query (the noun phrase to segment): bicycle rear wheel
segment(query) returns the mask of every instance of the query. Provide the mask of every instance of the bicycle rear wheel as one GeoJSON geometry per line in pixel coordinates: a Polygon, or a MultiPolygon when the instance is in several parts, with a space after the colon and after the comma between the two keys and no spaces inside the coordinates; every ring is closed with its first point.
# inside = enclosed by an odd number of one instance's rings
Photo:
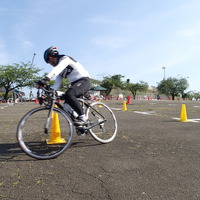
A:
{"type": "Polygon", "coordinates": [[[25,100],[21,97],[18,98],[16,103],[21,105],[25,103],[25,100]]]}
{"type": "Polygon", "coordinates": [[[115,116],[111,109],[106,105],[104,103],[98,102],[93,102],[88,109],[87,108],[86,115],[87,115],[91,125],[96,123],[103,122],[99,124],[90,129],[89,130],[90,134],[98,141],[102,143],[108,143],[112,141],[113,141],[116,136],[117,132],[117,121],[115,116]]]}
{"type": "Polygon", "coordinates": [[[49,122],[49,128],[48,135],[45,131],[45,127],[47,122],[47,117],[49,112],[49,108],[44,107],[40,107],[32,110],[27,113],[21,120],[18,126],[17,131],[17,139],[22,150],[28,155],[34,158],[39,159],[49,159],[54,158],[58,156],[64,152],[70,145],[73,137],[73,125],[71,119],[65,112],[58,108],[54,108],[51,118],[49,122]]]}

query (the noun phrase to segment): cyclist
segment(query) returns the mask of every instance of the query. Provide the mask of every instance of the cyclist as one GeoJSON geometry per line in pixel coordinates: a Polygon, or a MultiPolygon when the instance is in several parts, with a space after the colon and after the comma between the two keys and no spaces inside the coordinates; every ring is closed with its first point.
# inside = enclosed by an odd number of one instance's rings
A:
{"type": "Polygon", "coordinates": [[[55,78],[55,82],[52,88],[56,90],[58,90],[62,82],[62,78],[67,78],[71,85],[65,93],[64,96],[65,101],[64,106],[64,110],[68,103],[75,111],[76,111],[79,116],[75,122],[76,125],[83,125],[87,124],[87,119],[85,115],[82,107],[77,99],[77,98],[81,96],[87,91],[90,89],[90,76],[89,74],[81,64],[71,57],[66,55],[60,55],[57,48],[53,46],[50,46],[44,53],[44,59],[46,63],[48,63],[54,67],[51,71],[45,78],[37,82],[38,86],[35,87],[37,87],[46,85],[47,81],[52,80],[50,79],[55,78]]]}
{"type": "Polygon", "coordinates": [[[19,98],[20,93],[19,88],[15,88],[15,89],[13,93],[13,97],[14,103],[17,103],[17,99],[19,98]]]}

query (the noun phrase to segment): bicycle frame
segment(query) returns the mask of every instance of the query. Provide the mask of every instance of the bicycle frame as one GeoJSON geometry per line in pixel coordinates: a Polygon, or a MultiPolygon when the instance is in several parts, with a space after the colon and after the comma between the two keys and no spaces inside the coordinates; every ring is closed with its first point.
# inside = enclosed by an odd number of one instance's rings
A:
{"type": "MultiPolygon", "coordinates": [[[[41,88],[46,92],[44,93],[48,93],[48,98],[49,97],[52,99],[50,99],[50,103],[49,103],[45,105],[50,108],[47,118],[46,124],[45,127],[45,133],[47,134],[49,130],[49,127],[52,114],[54,106],[55,105],[59,108],[65,111],[66,112],[63,108],[63,107],[60,103],[56,101],[56,92],[55,90],[49,91],[44,88],[41,88]],[[51,96],[49,94],[52,94],[52,97],[50,97],[51,96]]],[[[106,122],[106,120],[103,115],[96,110],[92,107],[91,107],[89,102],[87,102],[82,98],[78,98],[79,102],[80,100],[83,105],[81,105],[87,107],[85,108],[89,108],[89,107],[101,116],[104,120],[101,121],[91,125],[86,126],[82,126],[76,128],[79,130],[86,131],[92,128],[105,122],[106,122]]],[[[68,113],[73,121],[76,119],[68,113]]]]}
{"type": "Polygon", "coordinates": [[[93,124],[89,126],[87,126],[81,127],[83,126],[79,127],[76,127],[80,130],[85,130],[86,131],[92,128],[105,122],[106,120],[102,114],[97,111],[97,110],[90,106],[90,103],[86,101],[86,100],[82,98],[78,98],[78,99],[82,104],[83,108],[85,105],[86,108],[90,108],[89,107],[94,111],[100,115],[104,120],[103,120],[100,122],[93,124]]]}

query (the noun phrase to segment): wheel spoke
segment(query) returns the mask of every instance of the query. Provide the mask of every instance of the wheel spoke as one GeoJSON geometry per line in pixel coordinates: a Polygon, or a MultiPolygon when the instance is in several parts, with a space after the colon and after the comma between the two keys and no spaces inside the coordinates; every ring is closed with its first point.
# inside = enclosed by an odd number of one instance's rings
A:
{"type": "Polygon", "coordinates": [[[42,107],[33,110],[28,113],[23,117],[18,126],[17,137],[20,145],[24,152],[33,157],[39,159],[47,159],[56,157],[69,147],[72,140],[73,134],[73,130],[71,120],[61,109],[55,108],[49,124],[49,134],[45,134],[45,126],[47,121],[47,117],[50,110],[44,107],[42,107]]]}
{"type": "Polygon", "coordinates": [[[90,129],[89,130],[92,136],[98,141],[102,143],[107,143],[112,141],[115,137],[117,133],[117,122],[114,114],[110,108],[106,105],[100,102],[95,102],[90,105],[92,106],[88,108],[87,113],[89,119],[91,123],[91,125],[97,123],[99,124],[90,129]]]}

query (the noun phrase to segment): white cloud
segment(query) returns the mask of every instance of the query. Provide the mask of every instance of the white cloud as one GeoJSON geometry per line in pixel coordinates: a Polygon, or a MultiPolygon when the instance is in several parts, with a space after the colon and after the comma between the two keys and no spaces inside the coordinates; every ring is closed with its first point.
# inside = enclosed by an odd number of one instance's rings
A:
{"type": "Polygon", "coordinates": [[[4,7],[0,7],[0,12],[5,12],[9,11],[9,9],[4,7]]]}
{"type": "Polygon", "coordinates": [[[0,64],[4,65],[7,64],[8,64],[8,55],[6,51],[5,42],[4,43],[3,38],[2,40],[0,35],[0,59],[1,63],[0,64]]]}
{"type": "Polygon", "coordinates": [[[27,48],[31,48],[35,45],[30,41],[26,40],[23,40],[22,43],[22,47],[27,48]]]}
{"type": "Polygon", "coordinates": [[[195,37],[200,35],[200,31],[199,30],[191,29],[187,29],[185,30],[181,30],[176,33],[178,36],[189,37],[195,37]]]}
{"type": "Polygon", "coordinates": [[[131,21],[123,20],[108,18],[108,17],[97,16],[92,18],[88,21],[95,23],[96,24],[109,25],[113,25],[117,27],[118,26],[124,27],[131,26],[136,24],[136,21],[134,20],[131,21]]]}
{"type": "Polygon", "coordinates": [[[108,48],[112,48],[116,49],[120,48],[128,42],[126,39],[119,37],[115,37],[103,36],[101,37],[97,37],[93,39],[92,38],[92,43],[93,43],[98,46],[108,48]]]}
{"type": "Polygon", "coordinates": [[[105,17],[97,16],[92,18],[88,21],[90,21],[94,23],[109,24],[114,24],[115,25],[120,23],[118,21],[109,19],[105,17]]]}

